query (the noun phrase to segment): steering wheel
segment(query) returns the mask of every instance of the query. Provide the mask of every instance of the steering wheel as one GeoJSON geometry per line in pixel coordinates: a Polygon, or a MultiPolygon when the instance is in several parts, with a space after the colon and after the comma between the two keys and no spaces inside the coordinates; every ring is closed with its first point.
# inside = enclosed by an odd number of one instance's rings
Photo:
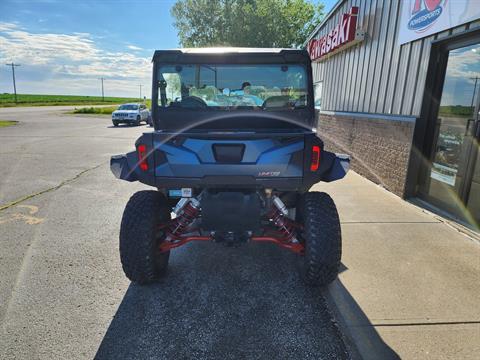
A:
{"type": "Polygon", "coordinates": [[[181,105],[182,107],[191,108],[200,108],[204,109],[208,107],[207,103],[201,98],[196,96],[189,96],[181,100],[181,105]]]}

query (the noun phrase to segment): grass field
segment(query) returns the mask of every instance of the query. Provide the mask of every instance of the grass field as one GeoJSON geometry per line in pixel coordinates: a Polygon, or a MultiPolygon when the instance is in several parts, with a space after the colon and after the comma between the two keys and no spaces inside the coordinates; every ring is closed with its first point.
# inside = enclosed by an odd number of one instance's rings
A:
{"type": "Polygon", "coordinates": [[[110,106],[106,107],[85,107],[79,108],[74,109],[72,113],[77,114],[94,114],[107,115],[111,115],[111,113],[117,109],[117,106],[110,106]]]}
{"type": "Polygon", "coordinates": [[[140,100],[133,98],[111,97],[105,97],[105,101],[102,101],[102,96],[85,96],[63,95],[44,95],[18,94],[17,97],[18,102],[15,103],[13,94],[0,94],[0,107],[29,106],[44,106],[77,105],[91,105],[114,104],[119,104],[129,102],[137,102],[140,100]]]}
{"type": "Polygon", "coordinates": [[[17,121],[1,120],[0,121],[0,128],[10,126],[17,124],[17,121]]]}
{"type": "MultiPolygon", "coordinates": [[[[90,114],[105,115],[109,115],[119,107],[117,106],[109,106],[107,107],[89,107],[75,108],[72,112],[72,113],[77,114],[90,114]]],[[[147,100],[146,104],[149,109],[151,105],[151,100],[147,100]]]]}
{"type": "Polygon", "coordinates": [[[439,113],[441,116],[452,117],[471,117],[474,111],[474,108],[467,106],[457,105],[453,105],[455,106],[440,106],[439,113]]]}

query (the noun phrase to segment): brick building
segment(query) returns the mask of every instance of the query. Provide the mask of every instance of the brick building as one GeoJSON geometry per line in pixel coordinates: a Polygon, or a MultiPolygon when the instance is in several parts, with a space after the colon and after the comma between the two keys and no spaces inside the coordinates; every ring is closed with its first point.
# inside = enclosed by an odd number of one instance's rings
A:
{"type": "Polygon", "coordinates": [[[458,220],[478,230],[480,219],[480,159],[478,148],[480,129],[479,109],[480,105],[480,0],[340,0],[305,42],[312,59],[316,106],[319,110],[319,133],[328,148],[353,155],[352,166],[354,170],[398,195],[407,198],[415,197],[425,204],[443,210],[458,220]]]}

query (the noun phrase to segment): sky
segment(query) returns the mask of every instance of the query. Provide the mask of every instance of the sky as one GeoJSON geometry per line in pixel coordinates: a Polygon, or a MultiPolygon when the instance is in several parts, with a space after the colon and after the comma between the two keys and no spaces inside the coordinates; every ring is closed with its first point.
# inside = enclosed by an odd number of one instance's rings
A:
{"type": "MultiPolygon", "coordinates": [[[[13,93],[11,68],[3,65],[12,61],[21,65],[15,69],[18,93],[31,94],[101,95],[101,77],[105,78],[105,96],[138,96],[141,83],[144,96],[150,94],[151,68],[151,58],[155,49],[166,49],[179,47],[177,35],[170,12],[175,0],[139,0],[135,1],[113,0],[86,1],[82,0],[26,0],[22,1],[0,0],[0,93],[13,93]]],[[[324,0],[327,12],[337,0],[324,0]]]]}
{"type": "Polygon", "coordinates": [[[477,95],[480,88],[480,44],[473,45],[450,51],[441,102],[441,106],[461,105],[462,106],[471,106],[474,96],[477,95]]]}

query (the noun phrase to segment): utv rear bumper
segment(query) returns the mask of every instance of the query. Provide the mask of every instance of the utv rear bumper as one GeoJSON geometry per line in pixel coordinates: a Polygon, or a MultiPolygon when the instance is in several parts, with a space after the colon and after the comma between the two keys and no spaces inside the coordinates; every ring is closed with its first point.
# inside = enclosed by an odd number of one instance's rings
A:
{"type": "Polygon", "coordinates": [[[200,188],[206,187],[208,188],[219,187],[226,188],[270,188],[285,191],[306,191],[314,184],[321,181],[329,182],[341,179],[345,176],[349,169],[350,159],[347,155],[330,153],[322,150],[322,163],[317,173],[310,173],[306,174],[302,177],[259,177],[240,175],[216,175],[200,177],[177,177],[155,176],[154,170],[141,170],[138,164],[137,152],[131,152],[124,155],[120,155],[112,156],[110,164],[112,173],[119,179],[131,182],[136,181],[159,188],[177,188],[181,187],[200,188]]]}

